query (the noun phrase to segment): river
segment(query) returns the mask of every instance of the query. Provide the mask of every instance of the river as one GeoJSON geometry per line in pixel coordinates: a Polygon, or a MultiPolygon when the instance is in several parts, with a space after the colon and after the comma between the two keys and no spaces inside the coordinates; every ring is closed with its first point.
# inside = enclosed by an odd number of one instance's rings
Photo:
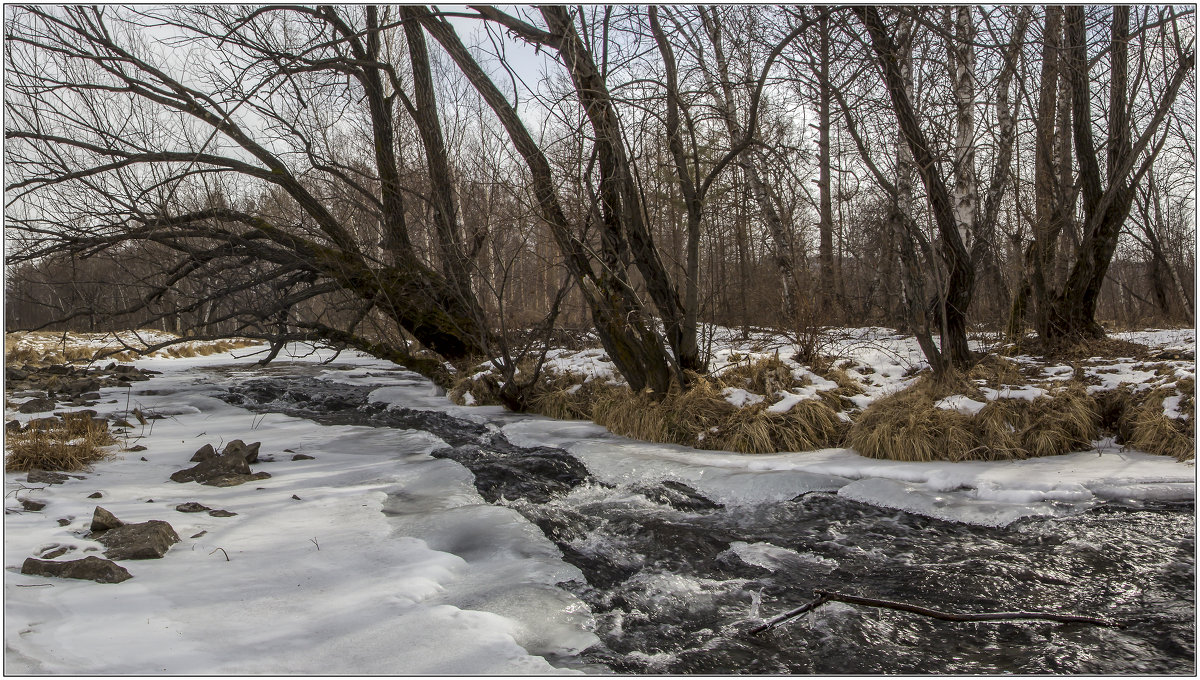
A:
{"type": "MultiPolygon", "coordinates": [[[[596,477],[581,460],[562,448],[517,446],[499,429],[511,416],[484,423],[439,411],[370,401],[377,384],[350,384],[280,371],[226,384],[225,400],[255,411],[281,412],[330,424],[403,428],[428,432],[448,444],[431,455],[459,462],[474,474],[476,489],[487,502],[516,510],[551,540],[584,577],[558,584],[590,607],[600,642],[572,658],[551,659],[557,666],[625,673],[736,673],[899,674],[952,673],[1195,674],[1194,507],[1190,502],[1100,503],[994,527],[947,521],[859,502],[822,490],[750,504],[724,505],[680,481],[610,483],[596,477]],[[980,623],[951,623],[904,612],[831,602],[762,635],[748,634],[761,621],[811,600],[815,589],[833,590],[959,612],[1047,611],[1112,617],[1121,627],[1029,620],[980,623]]],[[[398,494],[390,507],[400,515],[406,499],[398,494]]]]}

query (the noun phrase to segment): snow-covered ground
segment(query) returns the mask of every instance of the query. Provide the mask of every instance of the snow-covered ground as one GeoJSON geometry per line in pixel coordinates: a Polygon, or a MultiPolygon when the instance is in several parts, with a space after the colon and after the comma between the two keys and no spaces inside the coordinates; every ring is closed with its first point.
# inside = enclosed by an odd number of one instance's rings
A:
{"type": "MultiPolygon", "coordinates": [[[[559,674],[581,670],[552,664],[594,643],[588,607],[555,584],[581,576],[535,526],[509,507],[489,505],[476,493],[470,473],[456,463],[427,455],[445,444],[428,433],[383,428],[330,426],[278,414],[258,415],[216,399],[214,381],[255,377],[261,372],[247,350],[195,358],[138,360],[137,366],[163,372],[132,389],[105,388],[97,411],[119,413],[135,407],[165,415],[137,433],[144,452],[124,452],[65,484],[25,491],[25,474],[5,473],[6,508],[19,509],[18,496],[48,503],[41,512],[16,512],[5,516],[5,673],[116,674],[365,674],[559,674]],[[166,519],[182,538],[161,560],[125,561],[134,578],[118,586],[20,575],[21,562],[56,545],[74,548],[58,559],[77,559],[100,547],[85,531],[97,504],[127,522],[166,519]],[[272,478],[225,489],[167,480],[204,443],[219,445],[233,439],[262,442],[262,455],[276,460],[255,465],[272,478]],[[174,506],[189,501],[238,513],[233,518],[178,513],[174,506]],[[243,365],[230,379],[207,370],[230,362],[243,365]],[[292,461],[295,452],[315,459],[292,461]]],[[[347,352],[336,359],[352,371],[312,366],[332,353],[295,352],[294,367],[330,380],[381,385],[370,398],[412,408],[438,410],[500,428],[514,444],[560,446],[579,458],[599,480],[614,483],[675,479],[726,505],[789,499],[811,490],[834,491],[850,499],[958,521],[1000,526],[1025,516],[1064,514],[1100,501],[1194,499],[1195,466],[1102,443],[1093,451],[1023,461],[959,463],[907,463],[866,459],[847,449],[768,455],[743,455],[632,441],[590,423],[507,413],[496,407],[456,407],[428,383],[385,362],[347,352]]],[[[863,368],[868,399],[891,393],[910,380],[920,354],[884,329],[868,329],[843,341],[856,369],[863,368]]],[[[595,352],[590,356],[557,356],[566,366],[586,362],[595,377],[611,375],[595,352]]],[[[1159,346],[1195,343],[1174,331],[1138,339],[1159,346]]],[[[727,348],[725,361],[745,360],[727,348]]],[[[286,370],[286,359],[269,370],[286,370]]]]}
{"type": "MultiPolygon", "coordinates": [[[[593,643],[586,607],[553,584],[579,576],[577,569],[561,561],[557,549],[515,511],[486,504],[475,491],[470,473],[457,464],[425,455],[444,443],[425,433],[363,427],[332,427],[277,414],[257,415],[217,400],[203,383],[203,368],[231,360],[229,354],[187,359],[147,359],[135,363],[164,373],[135,387],[159,393],[133,397],[129,406],[169,417],[151,421],[137,441],[146,451],[121,453],[79,479],[19,494],[48,503],[43,510],[5,515],[5,672],[13,673],[120,674],[474,674],[563,673],[544,658],[572,654],[593,643]],[[20,575],[21,562],[55,544],[75,549],[58,559],[78,559],[101,547],[85,535],[97,504],[127,522],[166,519],[182,539],[163,559],[122,562],[134,578],[118,585],[20,575]],[[237,438],[262,442],[262,455],[276,460],[253,466],[273,477],[235,487],[219,488],[167,481],[203,443],[220,444],[237,438]],[[226,518],[176,512],[175,505],[190,501],[238,513],[226,518]],[[294,462],[286,449],[315,457],[294,462]]],[[[126,392],[120,388],[103,390],[99,411],[125,412],[126,392]]],[[[7,507],[26,485],[24,473],[5,474],[7,507]]],[[[344,355],[340,358],[380,372],[396,367],[372,359],[344,355]]]]}

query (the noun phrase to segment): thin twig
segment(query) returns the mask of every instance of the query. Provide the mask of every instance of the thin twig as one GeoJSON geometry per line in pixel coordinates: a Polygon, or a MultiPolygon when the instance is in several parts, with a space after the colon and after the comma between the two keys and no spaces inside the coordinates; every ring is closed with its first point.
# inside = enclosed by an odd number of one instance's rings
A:
{"type": "Polygon", "coordinates": [[[916,605],[822,590],[813,590],[816,599],[766,621],[747,632],[755,635],[771,630],[783,623],[804,614],[829,601],[834,601],[904,611],[942,620],[958,622],[973,622],[1028,619],[1053,621],[1063,623],[1085,623],[1110,627],[1121,627],[1121,623],[1108,618],[1069,614],[1061,614],[1046,612],[993,612],[965,613],[945,612],[916,605]]]}
{"type": "Polygon", "coordinates": [[[231,561],[228,554],[225,550],[224,548],[219,547],[208,553],[211,555],[218,551],[218,550],[222,552],[225,556],[227,561],[231,561]]]}
{"type": "Polygon", "coordinates": [[[826,598],[851,604],[857,604],[905,611],[943,620],[962,622],[1022,619],[1032,619],[1047,620],[1066,623],[1087,623],[1111,627],[1120,627],[1119,623],[1109,618],[1045,612],[997,612],[963,613],[944,612],[909,604],[820,590],[815,590],[815,594],[826,598]]]}

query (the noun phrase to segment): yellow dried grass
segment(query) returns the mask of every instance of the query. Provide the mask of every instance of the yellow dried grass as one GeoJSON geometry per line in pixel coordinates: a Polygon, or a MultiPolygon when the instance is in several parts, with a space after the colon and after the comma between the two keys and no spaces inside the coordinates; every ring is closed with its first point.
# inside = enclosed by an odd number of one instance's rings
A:
{"type": "Polygon", "coordinates": [[[938,408],[936,402],[949,394],[961,393],[963,384],[952,379],[936,382],[925,376],[908,389],[875,402],[862,413],[850,429],[847,440],[850,446],[866,457],[911,461],[1001,460],[1062,454],[1086,448],[1098,437],[1100,420],[1096,402],[1080,384],[1072,384],[1052,396],[1037,398],[1031,402],[1021,399],[998,399],[990,402],[973,416],[938,408]]]}
{"type": "Polygon", "coordinates": [[[8,431],[6,438],[5,470],[9,472],[29,471],[37,469],[51,471],[73,471],[82,470],[97,462],[112,456],[112,452],[104,448],[117,443],[107,428],[93,421],[90,416],[68,417],[64,421],[44,427],[32,427],[20,432],[8,431]]]}
{"type": "Polygon", "coordinates": [[[1173,388],[1162,388],[1150,391],[1139,398],[1135,395],[1128,400],[1129,405],[1123,420],[1127,434],[1124,442],[1132,448],[1150,453],[1172,456],[1181,461],[1194,459],[1196,445],[1194,419],[1194,379],[1180,380],[1173,388]],[[1169,418],[1164,412],[1164,399],[1177,395],[1181,396],[1180,405],[1184,418],[1169,418]]]}

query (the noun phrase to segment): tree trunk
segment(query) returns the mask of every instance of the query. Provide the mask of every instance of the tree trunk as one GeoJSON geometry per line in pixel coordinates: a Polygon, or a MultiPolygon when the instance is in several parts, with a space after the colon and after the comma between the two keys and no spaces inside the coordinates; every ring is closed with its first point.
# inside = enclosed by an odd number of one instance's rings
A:
{"type": "Polygon", "coordinates": [[[829,29],[830,8],[824,6],[820,11],[817,79],[818,83],[818,181],[819,203],[819,256],[820,268],[819,279],[820,311],[823,315],[841,317],[839,300],[835,290],[833,242],[833,224],[831,182],[830,116],[831,104],[829,29]]]}
{"type": "Polygon", "coordinates": [[[854,8],[867,28],[884,74],[887,87],[902,135],[912,152],[915,165],[928,194],[931,208],[940,235],[939,253],[947,268],[947,279],[939,296],[941,350],[947,368],[965,368],[971,364],[971,356],[966,334],[966,314],[973,291],[975,272],[960,234],[951,199],[935,158],[916,117],[899,64],[898,51],[883,24],[877,9],[872,6],[859,6],[854,8]]]}
{"type": "MultiPolygon", "coordinates": [[[[648,388],[659,394],[666,394],[674,378],[670,359],[657,334],[653,332],[622,268],[602,268],[600,275],[593,271],[587,248],[574,234],[558,199],[548,161],[510,104],[466,49],[451,26],[443,19],[435,17],[423,7],[413,10],[425,28],[444,48],[499,119],[509,137],[530,169],[534,192],[541,214],[565,258],[568,270],[577,281],[590,310],[602,344],[619,371],[635,392],[648,388]]],[[[618,247],[609,239],[605,245],[610,248],[618,247]]]]}

